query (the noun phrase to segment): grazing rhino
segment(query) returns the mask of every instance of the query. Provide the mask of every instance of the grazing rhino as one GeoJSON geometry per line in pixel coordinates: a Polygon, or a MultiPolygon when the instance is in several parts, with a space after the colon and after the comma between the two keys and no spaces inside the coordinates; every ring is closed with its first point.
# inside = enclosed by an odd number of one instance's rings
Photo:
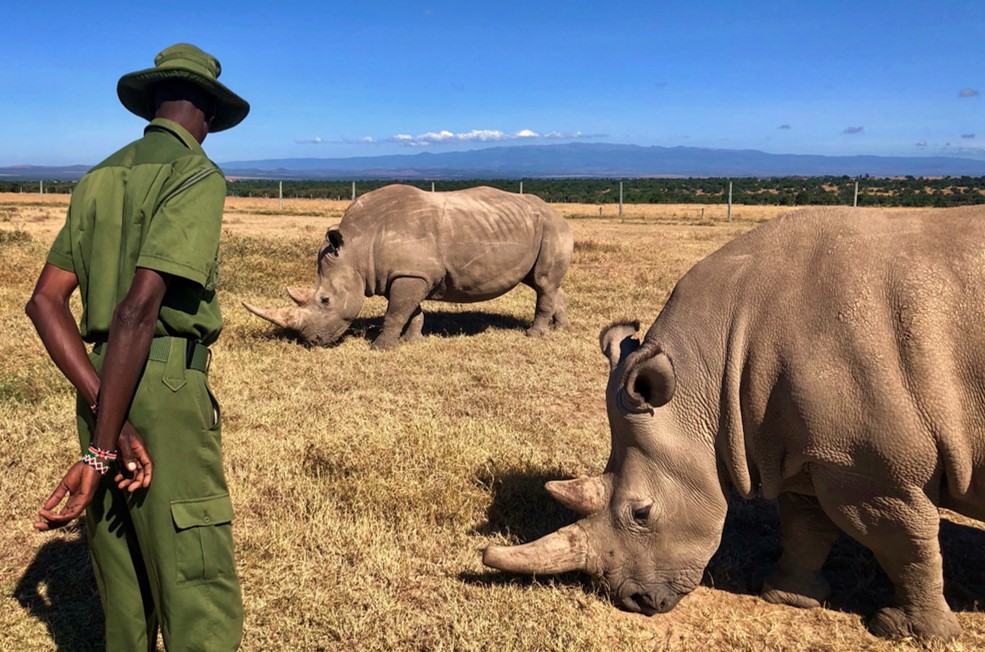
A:
{"type": "Polygon", "coordinates": [[[495,298],[524,282],[536,291],[536,313],[527,335],[542,336],[552,327],[567,328],[565,296],[559,287],[573,256],[573,237],[565,220],[539,198],[485,187],[442,193],[426,192],[408,185],[390,185],[360,196],[346,211],[340,224],[329,229],[317,260],[317,279],[311,291],[287,290],[297,306],[265,311],[244,303],[249,311],[279,326],[297,332],[309,343],[327,345],[340,338],[358,314],[366,296],[387,296],[388,304],[381,333],[372,344],[374,349],[391,349],[403,341],[422,339],[423,313],[419,305],[426,299],[453,302],[476,302],[495,298]]]}
{"type": "Polygon", "coordinates": [[[882,636],[957,637],[961,629],[943,596],[938,507],[944,507],[976,519],[985,519],[985,210],[972,207],[906,214],[845,209],[797,211],[748,232],[698,263],[681,279],[642,342],[631,337],[639,324],[615,324],[602,332],[599,342],[611,365],[606,397],[613,449],[601,476],[546,483],[549,494],[584,518],[525,546],[488,546],[482,559],[487,566],[516,573],[555,573],[579,569],[601,578],[616,600],[628,610],[650,614],[667,611],[700,583],[704,569],[719,545],[730,492],[778,500],[783,551],[776,573],[764,583],[763,598],[802,607],[818,606],[830,593],[820,568],[841,530],[871,549],[895,587],[894,604],[875,613],[869,629],[882,636]]]}

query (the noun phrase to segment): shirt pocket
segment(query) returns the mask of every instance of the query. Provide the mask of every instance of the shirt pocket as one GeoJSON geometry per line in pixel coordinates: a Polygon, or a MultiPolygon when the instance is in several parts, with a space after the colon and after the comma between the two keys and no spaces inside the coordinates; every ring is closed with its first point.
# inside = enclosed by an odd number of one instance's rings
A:
{"type": "Polygon", "coordinates": [[[232,504],[228,494],[170,502],[175,531],[175,561],[178,583],[189,582],[207,582],[222,576],[230,576],[235,574],[231,525],[233,518],[232,504]]]}

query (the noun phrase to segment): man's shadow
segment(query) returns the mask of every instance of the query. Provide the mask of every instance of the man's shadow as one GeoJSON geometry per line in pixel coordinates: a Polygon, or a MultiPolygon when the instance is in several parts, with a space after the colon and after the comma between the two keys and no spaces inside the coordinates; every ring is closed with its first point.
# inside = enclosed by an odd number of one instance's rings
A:
{"type": "MultiPolygon", "coordinates": [[[[775,502],[759,499],[747,501],[735,497],[731,500],[719,548],[708,564],[702,585],[736,594],[754,594],[759,582],[774,570],[781,553],[779,517],[775,502]]],[[[527,543],[576,521],[578,516],[554,501],[542,487],[546,481],[568,477],[557,470],[536,471],[510,470],[494,474],[485,471],[476,479],[493,494],[486,522],[476,528],[476,532],[487,536],[506,535],[520,543],[527,543]]],[[[843,534],[832,550],[824,566],[824,572],[833,592],[825,607],[866,617],[890,603],[893,595],[892,585],[870,551],[843,534]]],[[[941,522],[941,539],[946,600],[955,611],[980,611],[985,604],[985,530],[953,522],[944,517],[941,522]]],[[[478,584],[531,583],[531,578],[490,570],[483,573],[462,573],[463,581],[478,584]]],[[[599,588],[582,573],[568,573],[557,577],[555,581],[582,586],[587,593],[601,594],[599,588]]]]}
{"type": "Polygon", "coordinates": [[[71,536],[51,540],[43,545],[16,585],[13,595],[23,609],[46,625],[50,635],[58,650],[68,651],[99,650],[104,648],[104,620],[100,600],[94,578],[82,524],[76,524],[65,528],[71,536]]]}

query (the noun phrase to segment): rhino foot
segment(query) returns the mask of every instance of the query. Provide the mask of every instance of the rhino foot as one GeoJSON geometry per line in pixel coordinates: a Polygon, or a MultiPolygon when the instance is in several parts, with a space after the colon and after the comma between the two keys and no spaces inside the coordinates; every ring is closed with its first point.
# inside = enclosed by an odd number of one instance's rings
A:
{"type": "Polygon", "coordinates": [[[371,346],[372,350],[377,351],[384,351],[393,350],[399,347],[400,343],[399,339],[378,336],[373,342],[371,346]]]}
{"type": "Polygon", "coordinates": [[[407,344],[411,344],[423,342],[426,339],[424,335],[419,332],[413,333],[406,333],[400,337],[400,342],[407,344]]]}
{"type": "Polygon", "coordinates": [[[902,609],[894,607],[880,609],[870,620],[868,624],[869,631],[878,637],[889,638],[915,637],[923,639],[936,638],[951,640],[958,638],[962,632],[956,617],[951,611],[926,611],[910,614],[902,609]]]}
{"type": "Polygon", "coordinates": [[[764,582],[762,589],[761,596],[764,600],[776,604],[783,604],[800,608],[813,608],[820,607],[830,596],[830,587],[827,581],[821,573],[810,572],[794,574],[790,573],[778,573],[764,582]]]}
{"type": "Polygon", "coordinates": [[[549,331],[548,327],[534,325],[528,328],[525,332],[526,336],[531,337],[542,337],[546,336],[549,331]]]}

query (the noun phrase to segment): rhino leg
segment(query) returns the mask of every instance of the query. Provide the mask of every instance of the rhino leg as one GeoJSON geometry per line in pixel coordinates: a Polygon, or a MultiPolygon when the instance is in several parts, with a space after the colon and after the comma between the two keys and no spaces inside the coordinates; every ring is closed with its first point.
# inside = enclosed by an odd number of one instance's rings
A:
{"type": "Polygon", "coordinates": [[[538,257],[533,267],[523,282],[534,289],[537,295],[534,322],[526,332],[527,336],[543,336],[548,332],[552,324],[560,328],[566,328],[568,324],[566,313],[566,300],[560,286],[570,264],[573,247],[573,241],[570,233],[567,229],[545,228],[538,257]]]}
{"type": "Polygon", "coordinates": [[[942,561],[938,537],[940,518],[937,508],[919,487],[898,486],[891,480],[881,481],[824,467],[813,468],[812,476],[818,499],[825,511],[838,526],[872,551],[893,584],[895,590],[893,606],[879,610],[869,622],[869,629],[876,635],[889,638],[904,637],[955,639],[961,634],[960,625],[944,599],[942,561]]]}
{"type": "Polygon", "coordinates": [[[404,343],[412,343],[424,340],[422,332],[424,321],[424,313],[419,306],[411,316],[400,339],[404,343]]]}
{"type": "Polygon", "coordinates": [[[570,328],[570,323],[567,318],[566,309],[566,297],[563,291],[559,288],[556,295],[555,301],[554,314],[551,321],[551,325],[556,329],[562,330],[566,330],[570,328]]]}
{"type": "MultiPolygon", "coordinates": [[[[406,327],[412,326],[411,322],[418,317],[420,310],[420,304],[427,296],[431,289],[429,285],[424,279],[413,277],[399,277],[391,282],[388,293],[388,306],[384,318],[382,333],[374,341],[371,347],[375,350],[389,350],[399,346],[401,335],[406,327]]],[[[419,326],[423,324],[423,313],[420,313],[419,326]]]]}
{"type": "Polygon", "coordinates": [[[555,309],[557,293],[557,289],[548,290],[535,286],[536,296],[536,302],[535,317],[533,323],[526,331],[526,335],[536,337],[546,335],[550,329],[551,321],[555,313],[555,309]]]}
{"type": "Polygon", "coordinates": [[[805,608],[818,607],[830,596],[830,588],[821,570],[830,550],[840,533],[839,529],[824,512],[815,498],[794,493],[782,493],[778,498],[780,514],[783,551],[777,571],[764,583],[762,597],[769,602],[805,608]]]}

